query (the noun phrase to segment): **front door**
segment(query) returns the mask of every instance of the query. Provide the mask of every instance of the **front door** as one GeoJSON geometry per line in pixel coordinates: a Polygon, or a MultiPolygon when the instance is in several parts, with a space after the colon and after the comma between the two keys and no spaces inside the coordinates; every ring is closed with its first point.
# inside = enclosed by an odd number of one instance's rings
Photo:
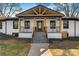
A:
{"type": "Polygon", "coordinates": [[[37,21],[37,27],[38,31],[42,31],[43,23],[42,21],[37,21]]]}

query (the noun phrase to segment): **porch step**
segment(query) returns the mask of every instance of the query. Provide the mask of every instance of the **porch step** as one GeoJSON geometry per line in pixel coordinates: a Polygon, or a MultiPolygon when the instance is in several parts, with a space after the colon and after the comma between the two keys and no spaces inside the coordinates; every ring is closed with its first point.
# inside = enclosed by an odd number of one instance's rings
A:
{"type": "Polygon", "coordinates": [[[48,43],[48,40],[47,40],[45,32],[35,32],[34,35],[33,39],[33,43],[48,43]]]}

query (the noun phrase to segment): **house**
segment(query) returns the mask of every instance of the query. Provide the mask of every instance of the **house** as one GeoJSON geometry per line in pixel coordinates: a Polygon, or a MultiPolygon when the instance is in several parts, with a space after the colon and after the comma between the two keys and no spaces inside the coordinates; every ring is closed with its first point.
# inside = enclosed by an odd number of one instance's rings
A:
{"type": "Polygon", "coordinates": [[[45,32],[48,38],[58,38],[62,39],[60,38],[75,37],[79,37],[79,25],[78,27],[79,23],[79,19],[74,17],[65,17],[64,14],[63,14],[59,12],[46,7],[41,5],[37,5],[39,6],[36,6],[20,13],[15,16],[17,17],[7,18],[0,18],[0,32],[2,33],[6,33],[4,34],[10,35],[17,36],[21,38],[32,38],[35,31],[36,32],[45,32]]]}

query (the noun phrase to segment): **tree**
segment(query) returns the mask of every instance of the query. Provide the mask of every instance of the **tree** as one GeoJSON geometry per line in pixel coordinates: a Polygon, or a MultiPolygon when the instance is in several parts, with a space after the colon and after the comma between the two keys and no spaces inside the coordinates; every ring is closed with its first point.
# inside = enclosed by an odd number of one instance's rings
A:
{"type": "Polygon", "coordinates": [[[22,8],[21,8],[19,3],[0,3],[0,16],[5,17],[9,17],[13,16],[16,12],[18,12],[22,10],[22,8]]]}
{"type": "Polygon", "coordinates": [[[55,8],[54,9],[58,11],[62,12],[66,15],[64,16],[73,17],[78,17],[79,13],[79,4],[77,3],[55,3],[53,4],[55,8]]]}

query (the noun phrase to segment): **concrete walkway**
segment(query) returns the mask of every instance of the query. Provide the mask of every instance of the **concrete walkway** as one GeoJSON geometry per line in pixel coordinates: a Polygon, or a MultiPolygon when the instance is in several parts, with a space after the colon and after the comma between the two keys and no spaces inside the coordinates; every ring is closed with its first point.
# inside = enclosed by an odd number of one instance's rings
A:
{"type": "Polygon", "coordinates": [[[41,56],[53,56],[49,48],[48,50],[44,52],[41,56]]]}
{"type": "Polygon", "coordinates": [[[35,43],[34,45],[34,42],[31,46],[30,52],[29,52],[28,56],[41,56],[44,52],[48,50],[48,45],[50,44],[46,43],[35,43]]]}
{"type": "Polygon", "coordinates": [[[34,35],[33,41],[32,42],[30,51],[28,55],[29,56],[41,56],[43,54],[44,56],[43,52],[44,54],[48,49],[49,44],[45,34],[44,32],[36,32],[34,35]]]}

